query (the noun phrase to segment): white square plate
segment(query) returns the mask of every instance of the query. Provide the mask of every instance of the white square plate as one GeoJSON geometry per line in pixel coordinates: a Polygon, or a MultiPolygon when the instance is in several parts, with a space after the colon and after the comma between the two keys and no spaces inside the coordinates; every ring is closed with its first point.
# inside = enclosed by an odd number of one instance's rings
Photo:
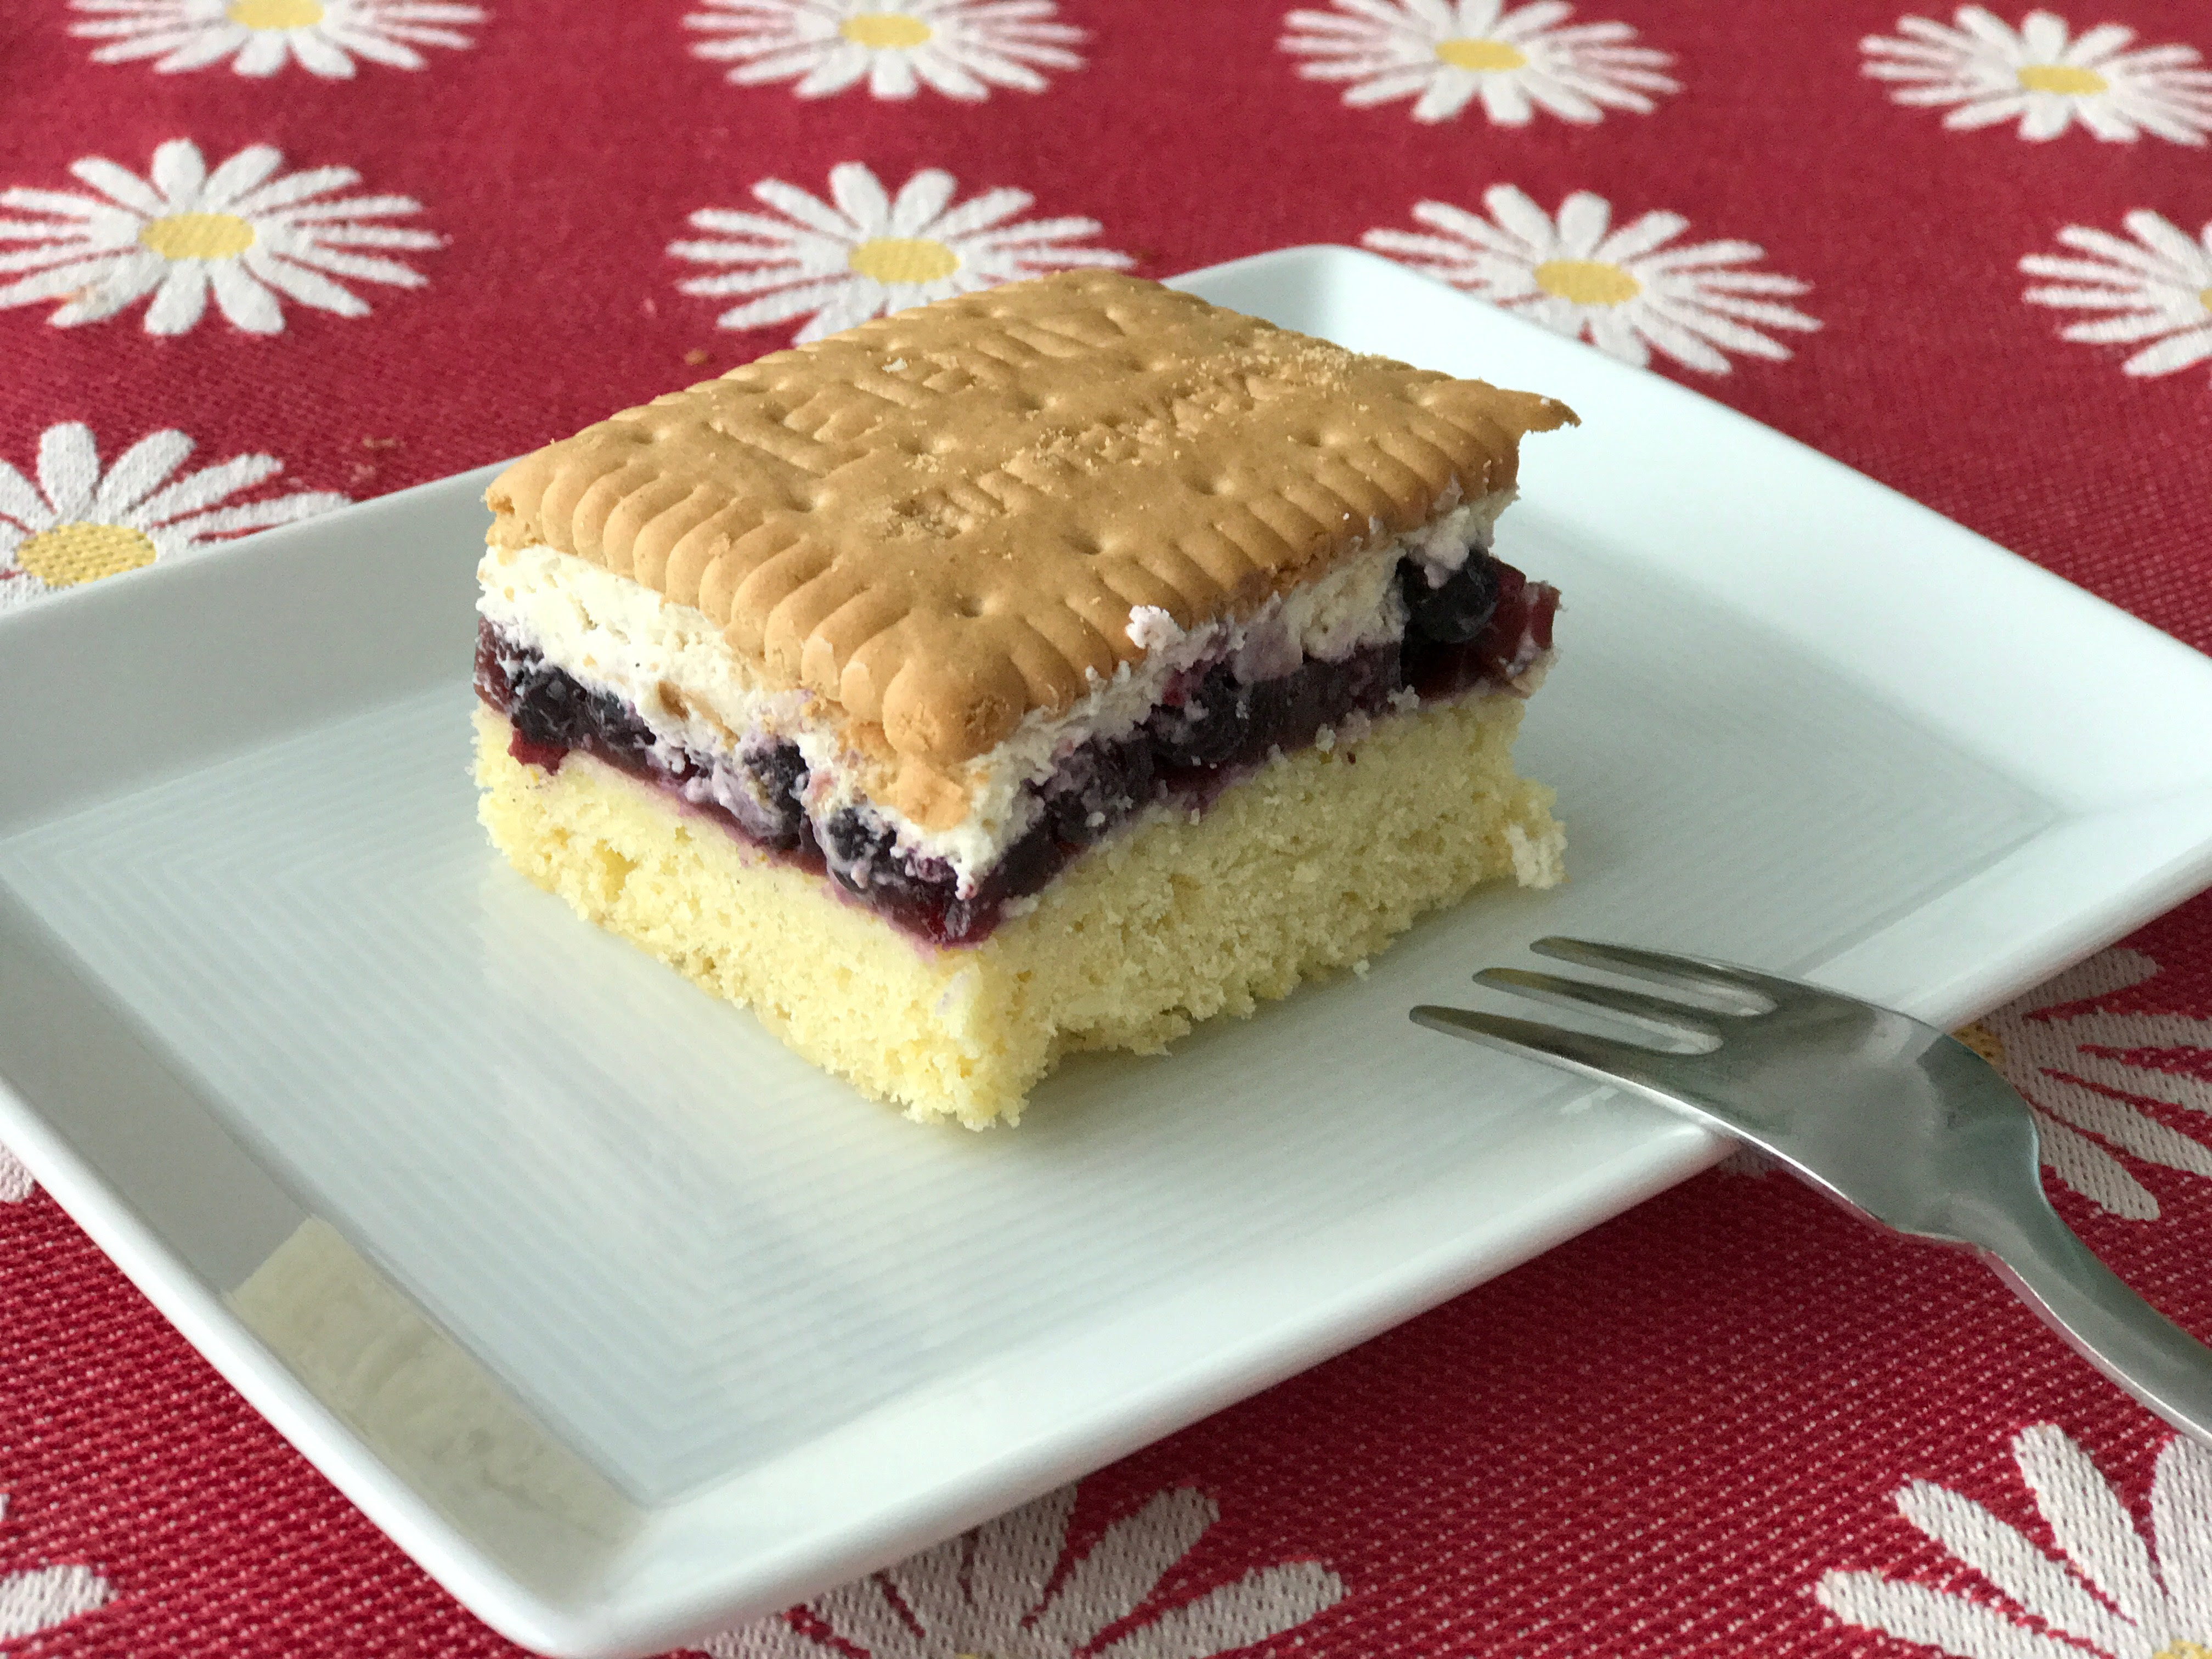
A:
{"type": "Polygon", "coordinates": [[[1715,1143],[1656,1113],[1410,1026],[1410,1005],[1467,997],[1468,973],[1549,931],[1696,949],[1807,975],[1944,1022],[1982,1011],[2138,923],[2212,878],[2212,663],[1965,531],[1729,410],[1359,252],[1303,248],[1188,277],[1206,297],[1366,349],[1565,398],[1585,425],[1532,441],[1500,550],[1565,591],[1561,660],[1527,722],[1525,767],[1559,787],[1573,880],[1552,895],[1493,894],[1429,921],[1375,964],[1148,1059],[1087,1059],[1042,1087],[1021,1129],[981,1135],[915,1127],[798,1062],[758,1027],[524,884],[483,842],[467,776],[472,590],[487,470],[64,595],[1,624],[0,910],[0,1135],[163,1311],[331,1480],[471,1609],[524,1645],[573,1656],[648,1652],[814,1593],[1032,1496],[1467,1288],[1706,1164],[1715,1143]]]}

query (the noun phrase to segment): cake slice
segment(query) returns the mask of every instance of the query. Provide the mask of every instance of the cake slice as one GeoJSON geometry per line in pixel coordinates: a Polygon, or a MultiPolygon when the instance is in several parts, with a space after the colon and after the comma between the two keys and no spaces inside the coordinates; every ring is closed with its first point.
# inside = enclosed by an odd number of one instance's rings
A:
{"type": "Polygon", "coordinates": [[[1546,788],[1516,778],[1510,751],[1522,704],[1549,663],[1556,592],[1492,556],[1492,526],[1512,495],[1520,437],[1573,421],[1560,404],[1349,352],[1125,276],[1084,270],[1010,285],[894,314],[617,415],[514,465],[492,484],[477,658],[482,821],[521,873],[721,996],[750,1007],[797,1051],[917,1117],[1016,1121],[1030,1088],[1066,1052],[1103,1047],[1156,1052],[1200,1020],[1288,994],[1302,978],[1361,963],[1421,914],[1495,878],[1543,887],[1559,879],[1562,839],[1546,788]]]}

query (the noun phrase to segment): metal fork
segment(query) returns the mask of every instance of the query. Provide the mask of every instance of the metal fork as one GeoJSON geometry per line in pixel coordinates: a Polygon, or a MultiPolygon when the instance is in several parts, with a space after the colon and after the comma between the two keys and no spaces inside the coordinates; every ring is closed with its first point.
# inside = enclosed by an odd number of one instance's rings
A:
{"type": "Polygon", "coordinates": [[[2026,1103],[1981,1056],[1942,1031],[1905,1015],[1824,989],[1721,962],[1549,937],[1528,947],[1541,955],[1666,986],[1704,1000],[1694,1003],[1547,973],[1492,967],[1474,975],[1479,983],[1557,1005],[1617,1017],[1674,1044],[1668,1049],[1482,1012],[1426,1005],[1411,1011],[1414,1022],[1624,1088],[1757,1148],[1856,1213],[1909,1236],[1973,1249],[2021,1298],[2100,1371],[2176,1429],[2212,1447],[2212,1352],[2164,1317],[2103,1265],[2055,1213],[2041,1186],[2036,1124],[2026,1103]]]}

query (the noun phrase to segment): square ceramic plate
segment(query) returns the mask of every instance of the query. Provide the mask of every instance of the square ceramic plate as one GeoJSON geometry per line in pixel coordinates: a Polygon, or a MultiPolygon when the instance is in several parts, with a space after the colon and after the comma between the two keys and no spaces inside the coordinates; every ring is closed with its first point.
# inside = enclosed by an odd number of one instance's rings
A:
{"type": "Polygon", "coordinates": [[[1946,1022],[1980,1012],[2157,912],[2212,877],[2212,663],[1960,528],[1725,409],[1360,253],[1306,248],[1188,277],[1204,296],[1364,349],[1565,397],[1585,425],[1532,441],[1501,550],[1565,591],[1562,658],[1526,725],[1525,767],[1559,787],[1573,879],[1552,895],[1493,894],[1429,921],[1375,964],[1148,1059],[1087,1059],[1047,1083],[1015,1133],[917,1128],[797,1061],[762,1030],[525,884],[483,843],[468,776],[472,583],[487,471],[453,479],[65,595],[0,624],[0,707],[37,713],[0,728],[0,1136],[249,1401],[464,1603],[523,1644],[573,1656],[647,1652],[789,1602],[974,1523],[1460,1291],[1708,1164],[1715,1144],[1660,1115],[1409,1025],[1410,1005],[1466,997],[1469,972],[1551,931],[1697,949],[1807,975],[1946,1022]]]}

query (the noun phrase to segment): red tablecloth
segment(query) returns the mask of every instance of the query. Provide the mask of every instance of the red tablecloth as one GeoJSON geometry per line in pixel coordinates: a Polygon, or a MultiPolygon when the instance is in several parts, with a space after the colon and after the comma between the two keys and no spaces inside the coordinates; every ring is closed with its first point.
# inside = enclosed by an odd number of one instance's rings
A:
{"type": "MultiPolygon", "coordinates": [[[[0,606],[532,447],[625,404],[938,289],[1091,261],[1158,276],[1298,241],[1366,242],[1675,376],[1886,481],[2201,647],[2212,640],[2212,16],[2190,0],[2098,0],[2086,11],[1897,18],[1892,0],[1451,3],[1438,0],[16,0],[0,29],[0,606]]],[[[1206,1655],[1247,1644],[1340,1656],[1799,1652],[2204,1659],[2212,1650],[2212,1462],[2100,1382],[1971,1262],[1862,1231],[1785,1180],[1716,1171],[1387,1336],[896,1572],[710,1645],[720,1655],[1206,1655]]],[[[246,1410],[11,1163],[0,1163],[0,1637],[10,1653],[338,1655],[505,1652],[246,1410]]],[[[2060,1207],[2103,1256],[2198,1334],[2212,1336],[2212,903],[2196,902],[1983,1024],[1978,1037],[2044,1109],[2060,1207]]]]}

